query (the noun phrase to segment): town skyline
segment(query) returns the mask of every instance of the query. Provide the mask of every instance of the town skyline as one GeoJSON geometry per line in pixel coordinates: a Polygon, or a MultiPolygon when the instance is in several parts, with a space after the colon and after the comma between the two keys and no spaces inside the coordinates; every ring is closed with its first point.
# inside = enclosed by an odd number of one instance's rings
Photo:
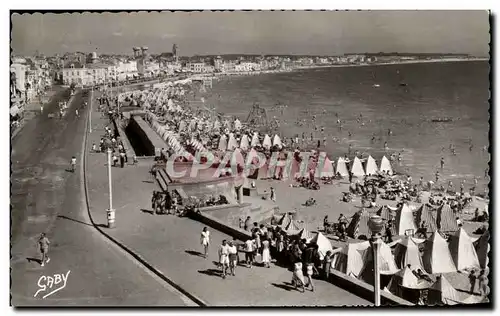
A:
{"type": "Polygon", "coordinates": [[[392,52],[422,54],[466,54],[479,57],[487,57],[489,53],[489,17],[487,11],[329,11],[241,12],[186,12],[92,13],[12,15],[11,46],[15,54],[28,55],[38,52],[49,55],[62,54],[66,52],[96,52],[100,54],[131,54],[133,46],[148,46],[152,55],[170,51],[174,43],[179,44],[179,56],[228,55],[288,55],[333,56],[351,53],[388,53],[392,52]]]}

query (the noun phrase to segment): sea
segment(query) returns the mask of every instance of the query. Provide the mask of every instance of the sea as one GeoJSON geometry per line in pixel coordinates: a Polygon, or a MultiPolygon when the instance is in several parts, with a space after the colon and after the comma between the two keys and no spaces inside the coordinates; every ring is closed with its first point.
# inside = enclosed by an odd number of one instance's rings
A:
{"type": "Polygon", "coordinates": [[[348,152],[349,145],[360,153],[369,154],[379,162],[383,155],[401,154],[401,161],[395,160],[393,166],[397,171],[411,175],[416,183],[421,176],[427,181],[435,179],[435,174],[438,169],[444,186],[451,180],[457,189],[462,179],[466,181],[466,189],[473,185],[474,177],[478,179],[477,193],[485,192],[490,178],[485,177],[490,159],[489,148],[489,112],[490,106],[489,77],[490,67],[487,61],[457,62],[402,64],[350,67],[337,67],[299,70],[294,72],[226,78],[213,82],[213,87],[204,94],[205,103],[228,115],[237,117],[243,122],[247,119],[253,105],[257,103],[266,109],[268,120],[279,119],[279,134],[287,139],[296,135],[310,137],[311,131],[315,140],[326,138],[326,144],[320,148],[333,162],[348,152]],[[452,122],[433,122],[432,119],[451,118],[452,122]],[[445,162],[444,168],[439,167],[442,156],[445,162]],[[338,128],[337,119],[342,120],[342,129],[338,128]],[[297,124],[298,119],[303,122],[302,126],[297,124]],[[386,141],[389,149],[383,149],[386,141]],[[455,148],[455,156],[450,148],[455,148]]]}

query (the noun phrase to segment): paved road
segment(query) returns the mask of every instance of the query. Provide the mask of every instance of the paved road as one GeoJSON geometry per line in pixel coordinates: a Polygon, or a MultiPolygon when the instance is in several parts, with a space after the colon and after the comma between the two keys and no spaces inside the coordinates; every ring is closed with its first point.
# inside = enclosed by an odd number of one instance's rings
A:
{"type": "MultiPolygon", "coordinates": [[[[81,174],[66,172],[71,156],[75,154],[80,162],[83,135],[85,131],[85,117],[75,117],[75,108],[83,105],[82,95],[78,92],[67,116],[62,119],[49,118],[47,114],[57,111],[57,103],[65,94],[57,94],[49,105],[45,107],[44,114],[31,120],[12,141],[11,212],[12,223],[11,238],[11,283],[12,305],[17,306],[62,305],[89,305],[93,306],[112,305],[130,306],[145,305],[185,305],[190,303],[182,298],[172,289],[145,270],[98,233],[89,223],[84,203],[81,174]],[[52,291],[40,292],[34,299],[40,277],[58,274],[67,274],[70,270],[65,288],[44,299],[40,298],[52,291]],[[34,259],[38,258],[36,240],[39,233],[46,231],[51,242],[51,262],[43,268],[34,259]]],[[[63,283],[59,283],[53,290],[60,287],[63,283]]]]}

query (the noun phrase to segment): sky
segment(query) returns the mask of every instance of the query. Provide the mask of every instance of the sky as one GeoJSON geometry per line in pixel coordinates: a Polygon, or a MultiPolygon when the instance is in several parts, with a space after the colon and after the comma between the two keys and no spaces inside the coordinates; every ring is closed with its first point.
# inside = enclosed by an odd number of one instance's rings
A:
{"type": "Polygon", "coordinates": [[[174,43],[178,44],[178,51],[181,56],[240,53],[251,54],[293,54],[316,55],[338,55],[346,53],[404,52],[415,53],[463,53],[488,57],[490,36],[489,31],[489,13],[485,11],[271,11],[240,12],[168,12],[106,13],[12,14],[11,46],[16,54],[29,55],[37,51],[49,55],[80,51],[86,52],[132,54],[133,46],[148,46],[151,53],[170,52],[174,43]]]}

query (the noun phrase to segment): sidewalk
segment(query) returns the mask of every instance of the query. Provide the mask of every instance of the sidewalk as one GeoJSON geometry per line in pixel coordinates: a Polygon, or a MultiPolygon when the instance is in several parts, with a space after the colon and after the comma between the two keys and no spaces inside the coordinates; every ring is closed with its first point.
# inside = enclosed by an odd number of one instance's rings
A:
{"type": "MultiPolygon", "coordinates": [[[[200,257],[195,253],[201,251],[200,233],[204,225],[194,220],[170,215],[151,215],[151,191],[159,189],[148,172],[150,165],[141,165],[136,166],[128,165],[123,168],[112,168],[113,186],[113,206],[116,210],[116,229],[101,228],[108,234],[144,259],[189,293],[193,294],[211,306],[344,306],[371,305],[370,302],[324,281],[315,280],[315,292],[306,291],[303,295],[283,283],[290,282],[292,275],[288,270],[272,265],[270,269],[259,267],[248,268],[239,266],[235,276],[231,276],[224,280],[218,274],[218,270],[213,262],[218,260],[217,250],[223,239],[232,240],[229,236],[209,228],[211,232],[211,247],[208,260],[200,257]]],[[[105,154],[95,153],[88,153],[87,164],[88,185],[91,213],[95,224],[107,225],[106,210],[108,206],[108,179],[106,162],[107,158],[105,154]]],[[[98,143],[108,121],[95,111],[92,115],[92,132],[88,138],[87,149],[94,143],[98,143]]]]}

